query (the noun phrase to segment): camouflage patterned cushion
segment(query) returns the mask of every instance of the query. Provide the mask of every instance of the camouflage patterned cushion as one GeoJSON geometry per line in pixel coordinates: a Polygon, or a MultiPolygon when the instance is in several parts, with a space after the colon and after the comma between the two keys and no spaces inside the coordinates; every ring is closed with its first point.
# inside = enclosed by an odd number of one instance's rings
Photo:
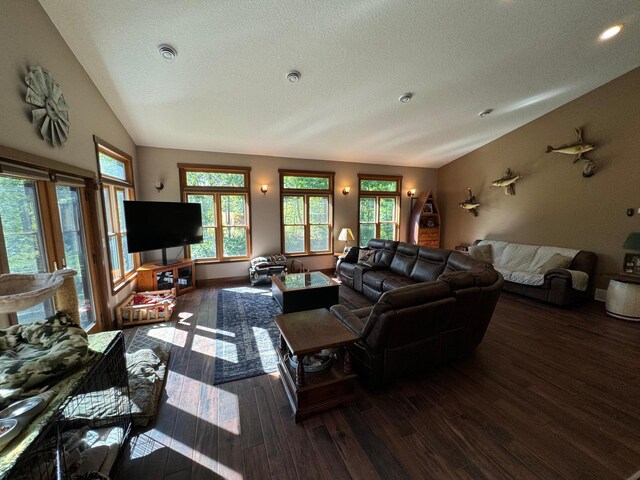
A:
{"type": "Polygon", "coordinates": [[[92,354],[89,350],[87,335],[68,315],[60,313],[50,319],[28,325],[16,325],[0,331],[0,406],[4,406],[14,400],[26,396],[28,391],[36,387],[43,389],[56,382],[58,377],[71,370],[82,365],[92,358],[92,354]]]}

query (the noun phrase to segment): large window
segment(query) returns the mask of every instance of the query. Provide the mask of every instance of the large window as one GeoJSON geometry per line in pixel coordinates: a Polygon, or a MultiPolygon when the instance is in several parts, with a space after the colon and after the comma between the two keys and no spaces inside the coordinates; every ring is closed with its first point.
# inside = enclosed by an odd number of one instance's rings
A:
{"type": "Polygon", "coordinates": [[[359,175],[359,246],[366,246],[369,241],[374,238],[397,240],[399,236],[399,226],[400,194],[402,177],[389,176],[359,175]]]}
{"type": "Polygon", "coordinates": [[[130,281],[134,277],[136,268],[139,264],[139,254],[128,254],[126,225],[124,217],[124,200],[134,200],[135,196],[132,166],[132,158],[107,143],[95,138],[97,150],[99,175],[101,184],[104,212],[104,219],[108,251],[112,289],[114,292],[130,281]]]}
{"type": "Polygon", "coordinates": [[[191,259],[203,262],[228,261],[247,259],[250,255],[249,189],[250,181],[250,168],[238,167],[227,167],[179,164],[182,201],[201,204],[203,229],[203,242],[189,246],[191,259]]]}
{"type": "Polygon", "coordinates": [[[282,231],[282,252],[287,255],[302,255],[331,253],[333,249],[333,210],[332,212],[334,176],[334,172],[313,172],[280,170],[281,217],[282,231]]]}

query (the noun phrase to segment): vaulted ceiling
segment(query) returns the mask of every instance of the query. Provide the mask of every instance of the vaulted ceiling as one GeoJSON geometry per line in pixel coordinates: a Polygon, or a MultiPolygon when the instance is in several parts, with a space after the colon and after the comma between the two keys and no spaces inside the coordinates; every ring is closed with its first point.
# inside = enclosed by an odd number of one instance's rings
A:
{"type": "Polygon", "coordinates": [[[116,0],[39,0],[50,17],[137,145],[427,167],[439,167],[477,148],[640,65],[640,5],[638,0],[570,0],[554,1],[492,0],[425,0],[403,1],[375,0],[164,0],[146,1],[116,0]],[[597,36],[609,26],[621,23],[625,27],[617,37],[603,43],[597,36]],[[178,54],[173,62],[164,61],[157,49],[164,42],[176,47],[178,54]],[[300,81],[290,84],[285,75],[292,69],[301,72],[300,81]],[[408,103],[397,101],[406,91],[414,94],[408,103]],[[489,117],[479,118],[478,113],[487,108],[495,109],[489,117]]]}

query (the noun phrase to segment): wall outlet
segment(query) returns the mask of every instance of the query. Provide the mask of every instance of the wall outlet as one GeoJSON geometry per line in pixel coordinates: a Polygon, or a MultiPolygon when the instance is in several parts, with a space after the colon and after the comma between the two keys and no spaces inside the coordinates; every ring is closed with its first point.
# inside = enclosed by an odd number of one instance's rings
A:
{"type": "Polygon", "coordinates": [[[596,301],[606,302],[606,294],[607,290],[605,289],[595,289],[595,295],[594,297],[596,301]]]}

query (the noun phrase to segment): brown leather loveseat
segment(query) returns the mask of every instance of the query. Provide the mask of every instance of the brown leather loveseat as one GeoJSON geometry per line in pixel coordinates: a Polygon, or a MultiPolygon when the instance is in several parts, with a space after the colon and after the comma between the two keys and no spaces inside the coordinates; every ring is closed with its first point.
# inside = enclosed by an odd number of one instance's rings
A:
{"type": "Polygon", "coordinates": [[[360,338],[351,348],[354,366],[360,375],[373,387],[403,374],[467,355],[481,342],[491,318],[503,284],[503,279],[490,264],[473,259],[459,252],[415,246],[404,243],[373,239],[367,246],[376,251],[372,262],[360,263],[344,261],[338,266],[338,274],[344,285],[354,288],[377,302],[373,307],[351,311],[341,305],[331,307],[331,312],[360,338]]]}

